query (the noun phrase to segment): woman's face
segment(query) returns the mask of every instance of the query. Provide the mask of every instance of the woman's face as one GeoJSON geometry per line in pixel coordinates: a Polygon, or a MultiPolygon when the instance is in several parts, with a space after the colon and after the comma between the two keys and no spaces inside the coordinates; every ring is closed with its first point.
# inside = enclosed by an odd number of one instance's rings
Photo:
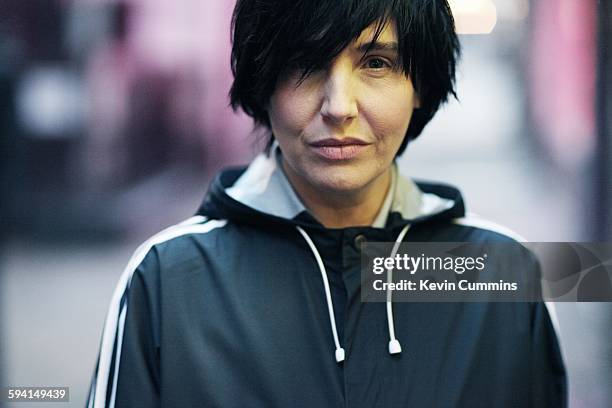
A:
{"type": "Polygon", "coordinates": [[[300,72],[292,72],[280,80],[271,98],[268,111],[272,130],[283,152],[285,170],[291,180],[320,192],[349,193],[358,191],[386,179],[391,164],[404,138],[414,108],[418,106],[418,100],[410,80],[403,72],[398,61],[397,36],[394,22],[389,22],[365,56],[364,52],[371,43],[375,29],[374,24],[367,28],[324,69],[314,72],[298,85],[300,72]]]}

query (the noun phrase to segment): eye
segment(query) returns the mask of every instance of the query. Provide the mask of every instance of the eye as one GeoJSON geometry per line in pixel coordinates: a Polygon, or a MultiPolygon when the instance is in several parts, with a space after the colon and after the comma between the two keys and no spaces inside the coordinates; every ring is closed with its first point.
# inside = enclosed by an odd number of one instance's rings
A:
{"type": "Polygon", "coordinates": [[[386,68],[388,68],[392,65],[385,59],[380,57],[371,57],[366,60],[365,65],[367,68],[372,69],[378,70],[386,68]]]}

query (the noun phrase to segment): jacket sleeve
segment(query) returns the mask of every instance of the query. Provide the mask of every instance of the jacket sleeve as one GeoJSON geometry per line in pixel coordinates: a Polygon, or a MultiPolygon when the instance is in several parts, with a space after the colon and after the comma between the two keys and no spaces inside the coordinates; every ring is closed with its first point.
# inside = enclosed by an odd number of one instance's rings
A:
{"type": "Polygon", "coordinates": [[[540,302],[533,305],[532,317],[532,407],[548,407],[563,408],[568,406],[567,377],[557,336],[546,303],[540,302]]]}
{"type": "Polygon", "coordinates": [[[160,407],[159,346],[159,337],[158,266],[157,258],[154,250],[149,250],[137,267],[131,267],[135,262],[134,257],[138,257],[138,250],[130,262],[116,288],[106,319],[99,353],[86,407],[90,408],[123,407],[137,408],[142,407],[151,408],[160,407]]]}

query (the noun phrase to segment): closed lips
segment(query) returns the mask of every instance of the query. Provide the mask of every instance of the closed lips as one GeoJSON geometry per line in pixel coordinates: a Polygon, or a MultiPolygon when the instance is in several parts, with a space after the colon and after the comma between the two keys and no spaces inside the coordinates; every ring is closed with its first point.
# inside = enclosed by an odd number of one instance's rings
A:
{"type": "Polygon", "coordinates": [[[341,139],[329,138],[311,143],[310,147],[319,157],[329,161],[346,161],[355,158],[369,148],[372,144],[356,138],[345,138],[341,139]]]}
{"type": "Polygon", "coordinates": [[[338,147],[354,145],[367,145],[371,143],[369,143],[359,139],[353,138],[345,138],[341,139],[329,138],[310,143],[311,146],[318,147],[338,147]]]}

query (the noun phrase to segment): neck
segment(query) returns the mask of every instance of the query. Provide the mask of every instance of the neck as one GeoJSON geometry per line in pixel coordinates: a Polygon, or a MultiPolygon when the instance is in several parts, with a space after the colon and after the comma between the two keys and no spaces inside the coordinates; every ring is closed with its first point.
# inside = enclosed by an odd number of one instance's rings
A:
{"type": "Polygon", "coordinates": [[[340,228],[356,226],[371,226],[382,206],[390,186],[391,176],[391,168],[363,188],[349,191],[323,191],[305,182],[298,176],[293,173],[283,160],[283,167],[289,181],[307,209],[327,228],[340,228]]]}

